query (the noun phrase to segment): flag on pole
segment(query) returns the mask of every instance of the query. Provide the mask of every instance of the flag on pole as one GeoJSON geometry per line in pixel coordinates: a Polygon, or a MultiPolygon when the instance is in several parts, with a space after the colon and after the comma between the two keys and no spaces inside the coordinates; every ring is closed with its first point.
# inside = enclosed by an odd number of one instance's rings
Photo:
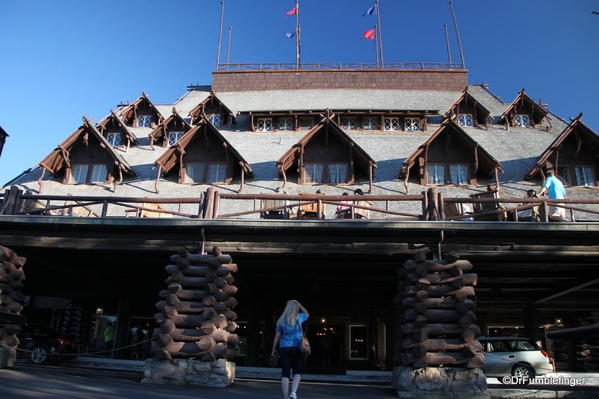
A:
{"type": "Polygon", "coordinates": [[[374,15],[375,13],[375,6],[370,7],[372,8],[367,9],[365,13],[364,12],[363,16],[371,15],[374,15]]]}
{"type": "Polygon", "coordinates": [[[372,40],[374,40],[375,36],[375,29],[370,29],[362,34],[361,38],[366,38],[372,40]]]}
{"type": "Polygon", "coordinates": [[[296,15],[297,13],[297,7],[296,7],[284,14],[284,18],[285,17],[292,15],[296,15]]]}
{"type": "Polygon", "coordinates": [[[284,35],[286,35],[288,39],[291,39],[295,37],[296,36],[296,32],[295,31],[293,32],[288,32],[284,35]]]}

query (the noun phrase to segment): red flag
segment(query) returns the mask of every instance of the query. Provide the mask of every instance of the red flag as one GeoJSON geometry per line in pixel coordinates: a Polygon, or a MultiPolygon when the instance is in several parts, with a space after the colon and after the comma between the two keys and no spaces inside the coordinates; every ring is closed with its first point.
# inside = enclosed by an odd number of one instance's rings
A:
{"type": "Polygon", "coordinates": [[[373,40],[374,40],[375,33],[375,29],[372,29],[367,31],[362,34],[361,38],[367,38],[373,40]]]}
{"type": "Polygon", "coordinates": [[[289,11],[285,14],[284,13],[285,18],[286,16],[295,15],[297,14],[297,7],[289,11]]]}

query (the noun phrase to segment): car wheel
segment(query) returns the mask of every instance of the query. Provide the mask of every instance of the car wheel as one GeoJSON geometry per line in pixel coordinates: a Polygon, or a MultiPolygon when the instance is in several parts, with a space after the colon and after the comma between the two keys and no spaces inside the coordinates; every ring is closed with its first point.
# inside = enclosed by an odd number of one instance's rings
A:
{"type": "Polygon", "coordinates": [[[512,376],[519,377],[523,378],[523,382],[524,384],[528,384],[530,380],[534,378],[535,377],[535,373],[534,369],[530,366],[525,364],[517,364],[513,367],[512,372],[512,376]]]}
{"type": "Polygon", "coordinates": [[[33,363],[37,364],[41,364],[45,363],[48,359],[49,355],[48,350],[46,347],[41,346],[37,346],[32,349],[32,350],[30,354],[30,358],[33,363]]]}

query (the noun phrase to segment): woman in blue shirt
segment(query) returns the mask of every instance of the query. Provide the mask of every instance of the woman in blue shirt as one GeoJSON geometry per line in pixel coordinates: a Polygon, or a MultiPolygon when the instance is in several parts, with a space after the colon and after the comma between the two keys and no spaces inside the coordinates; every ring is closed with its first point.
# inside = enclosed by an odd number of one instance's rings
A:
{"type": "Polygon", "coordinates": [[[278,320],[276,327],[276,333],[273,344],[272,355],[274,356],[278,343],[279,345],[279,353],[282,370],[282,386],[284,398],[287,399],[289,390],[290,369],[293,369],[293,378],[291,392],[288,397],[291,399],[297,399],[296,393],[299,385],[304,362],[304,358],[299,349],[303,335],[302,323],[306,321],[309,315],[307,310],[296,300],[289,300],[286,305],[285,309],[278,320]]]}

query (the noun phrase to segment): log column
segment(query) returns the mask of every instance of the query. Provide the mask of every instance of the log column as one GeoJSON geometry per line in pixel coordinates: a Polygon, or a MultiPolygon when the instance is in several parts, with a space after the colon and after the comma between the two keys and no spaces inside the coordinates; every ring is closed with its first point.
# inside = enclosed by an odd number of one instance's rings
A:
{"type": "Polygon", "coordinates": [[[189,384],[220,387],[228,386],[234,379],[235,364],[231,361],[235,359],[238,337],[234,332],[237,328],[237,315],[233,310],[238,303],[234,296],[237,291],[232,273],[237,271],[237,265],[233,263],[230,255],[223,255],[216,246],[210,254],[191,254],[184,249],[169,258],[172,263],[164,268],[170,275],[165,281],[169,288],[158,294],[164,299],[156,303],[156,308],[160,311],[154,316],[160,324],[160,328],[155,330],[152,351],[155,359],[146,361],[143,382],[156,383],[189,384]]]}
{"type": "Polygon", "coordinates": [[[473,265],[466,260],[461,260],[457,253],[451,252],[443,260],[427,260],[425,252],[417,252],[413,259],[405,262],[399,273],[398,295],[395,300],[398,310],[401,325],[399,333],[395,335],[400,341],[396,343],[395,364],[392,382],[400,397],[453,398],[488,398],[486,391],[486,379],[480,368],[484,363],[484,355],[482,345],[476,338],[481,334],[474,311],[475,305],[475,287],[477,283],[477,275],[471,272],[473,265]]]}
{"type": "MultiPolygon", "coordinates": [[[[25,275],[23,268],[27,258],[17,256],[15,252],[8,248],[0,246],[0,313],[3,313],[5,318],[9,319],[11,315],[16,315],[15,322],[19,320],[19,316],[23,309],[24,296],[22,292],[23,282],[25,275]]],[[[0,368],[13,367],[16,359],[16,351],[20,342],[17,335],[21,330],[21,324],[4,324],[0,326],[0,368]]]]}

